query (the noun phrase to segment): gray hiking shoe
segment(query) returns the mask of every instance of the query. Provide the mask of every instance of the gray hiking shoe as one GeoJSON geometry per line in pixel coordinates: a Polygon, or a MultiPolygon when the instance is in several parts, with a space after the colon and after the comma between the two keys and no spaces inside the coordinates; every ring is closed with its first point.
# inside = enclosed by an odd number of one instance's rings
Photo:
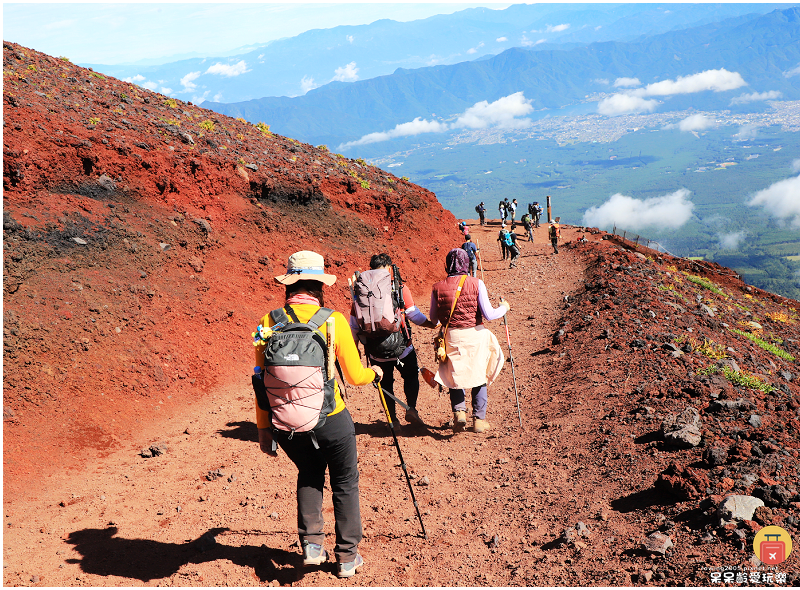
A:
{"type": "Polygon", "coordinates": [[[328,557],[328,553],[321,545],[313,543],[307,541],[303,541],[303,564],[307,566],[312,565],[319,565],[327,561],[328,557]]]}
{"type": "Polygon", "coordinates": [[[337,568],[337,574],[339,578],[349,578],[356,574],[358,569],[364,565],[364,561],[360,554],[357,554],[355,560],[351,562],[338,563],[337,568]]]}

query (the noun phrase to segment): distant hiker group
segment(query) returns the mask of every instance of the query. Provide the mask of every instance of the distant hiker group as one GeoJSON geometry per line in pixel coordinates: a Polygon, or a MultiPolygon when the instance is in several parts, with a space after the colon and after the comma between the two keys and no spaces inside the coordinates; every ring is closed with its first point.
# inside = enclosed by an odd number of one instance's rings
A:
{"type": "MultiPolygon", "coordinates": [[[[417,409],[420,372],[429,384],[448,388],[452,413],[451,428],[455,434],[467,428],[467,397],[471,400],[472,430],[480,434],[492,428],[487,420],[488,388],[500,374],[505,360],[499,342],[483,321],[503,318],[511,307],[502,297],[498,308],[492,306],[484,282],[476,277],[475,257],[479,252],[464,223],[464,247],[451,249],[444,260],[447,277],[431,286],[430,319],[416,306],[411,292],[388,254],[374,254],[367,269],[348,280],[352,301],[349,319],[324,305],[323,286],[333,286],[337,277],[326,273],[323,256],[304,250],[289,256],[286,272],[274,280],[285,287],[284,305],[263,316],[254,332],[255,364],[252,379],[256,400],[256,417],[260,450],[275,457],[279,446],[297,468],[297,522],[304,566],[321,565],[329,559],[324,543],[322,503],[326,469],[329,473],[335,520],[337,575],[343,578],[353,577],[365,562],[357,550],[362,537],[358,483],[359,477],[354,423],[346,405],[344,381],[356,386],[374,383],[387,418],[413,500],[414,494],[396,436],[400,428],[396,409],[397,403],[405,408],[405,420],[413,427],[426,427],[417,409]],[[420,367],[412,337],[411,324],[440,331],[434,340],[438,367],[435,373],[420,367]],[[394,395],[394,369],[402,376],[405,403],[394,395]],[[359,342],[363,347],[368,369],[361,365],[359,342]]],[[[422,517],[414,500],[423,533],[422,517]]]]}

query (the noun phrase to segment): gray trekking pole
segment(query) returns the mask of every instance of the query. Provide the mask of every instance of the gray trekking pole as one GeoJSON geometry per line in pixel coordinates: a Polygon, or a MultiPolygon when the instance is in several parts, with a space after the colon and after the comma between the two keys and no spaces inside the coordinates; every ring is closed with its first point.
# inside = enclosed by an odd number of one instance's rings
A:
{"type": "Polygon", "coordinates": [[[409,475],[403,458],[395,431],[394,426],[385,398],[383,389],[376,380],[372,383],[379,392],[381,403],[384,409],[399,457],[401,466],[405,476],[416,512],[418,518],[422,529],[423,538],[427,539],[427,534],[424,527],[418,503],[417,503],[409,475]]]}
{"type": "Polygon", "coordinates": [[[522,424],[520,407],[515,376],[515,370],[508,328],[507,319],[507,313],[503,315],[505,329],[509,351],[509,356],[511,364],[512,370],[512,375],[515,395],[518,412],[520,427],[522,430],[522,424]]]}

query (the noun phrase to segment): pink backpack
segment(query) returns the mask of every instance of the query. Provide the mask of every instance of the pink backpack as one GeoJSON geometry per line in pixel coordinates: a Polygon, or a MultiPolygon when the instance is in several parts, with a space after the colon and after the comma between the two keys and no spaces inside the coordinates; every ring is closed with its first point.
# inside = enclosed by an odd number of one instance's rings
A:
{"type": "Polygon", "coordinates": [[[362,272],[358,275],[353,286],[354,314],[359,326],[360,332],[365,334],[368,338],[381,335],[387,335],[401,330],[401,315],[400,310],[395,308],[393,301],[393,283],[391,273],[385,269],[376,269],[362,272]]]}

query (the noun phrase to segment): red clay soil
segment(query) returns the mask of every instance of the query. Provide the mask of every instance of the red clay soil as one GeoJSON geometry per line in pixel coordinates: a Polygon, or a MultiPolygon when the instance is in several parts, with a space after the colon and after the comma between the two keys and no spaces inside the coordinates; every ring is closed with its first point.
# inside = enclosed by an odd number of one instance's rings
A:
{"type": "MultiPolygon", "coordinates": [[[[798,552],[772,571],[753,561],[752,538],[765,524],[780,524],[798,541],[800,421],[798,303],[746,286],[727,269],[692,263],[620,243],[601,231],[564,227],[560,254],[553,255],[542,227],[529,245],[518,228],[522,257],[514,270],[500,259],[496,225],[471,227],[482,248],[483,275],[493,301],[510,300],[509,331],[514,360],[489,391],[489,433],[451,433],[448,397],[424,385],[418,407],[429,428],[403,427],[399,440],[428,534],[424,540],[387,425],[372,388],[347,388],[359,446],[365,567],[351,580],[337,580],[333,564],[303,569],[296,544],[294,467],[282,452],[275,460],[258,451],[251,386],[251,332],[258,318],[283,300],[273,280],[293,250],[316,249],[340,279],[326,294],[332,308],[347,309],[346,276],[367,265],[369,254],[386,250],[397,260],[421,308],[427,312],[431,284],[444,277],[444,253],[462,243],[453,220],[431,193],[382,171],[257,129],[245,123],[108,78],[18,46],[4,43],[4,585],[47,586],[448,586],[711,585],[710,573],[726,566],[768,570],[779,585],[798,584],[798,552]],[[716,507],[730,494],[754,495],[764,502],[751,519],[720,526],[716,507]],[[697,423],[696,447],[669,443],[678,414],[697,423]],[[664,554],[642,543],[654,531],[670,537],[664,554]]],[[[432,368],[431,332],[416,332],[421,363],[432,368]]],[[[326,530],[333,545],[332,505],[326,497],[326,530]]],[[[502,322],[489,326],[505,342],[502,322]]]]}

